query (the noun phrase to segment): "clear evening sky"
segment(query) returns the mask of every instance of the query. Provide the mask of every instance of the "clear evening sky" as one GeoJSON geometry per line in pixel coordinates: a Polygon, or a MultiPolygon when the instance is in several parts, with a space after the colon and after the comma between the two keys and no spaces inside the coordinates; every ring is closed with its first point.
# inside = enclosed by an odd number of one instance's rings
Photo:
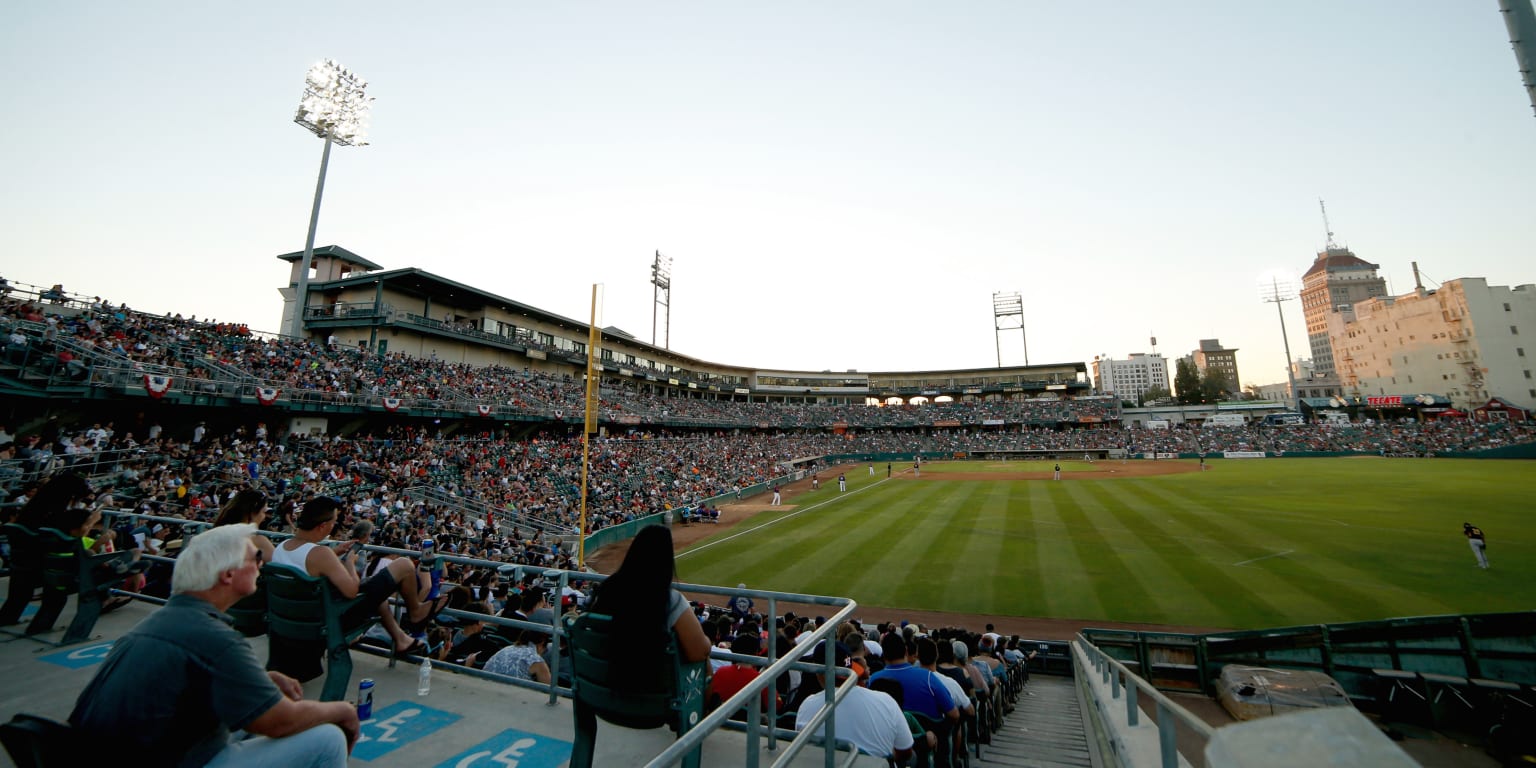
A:
{"type": "MultiPolygon", "coordinates": [[[[1325,197],[1337,240],[1382,268],[1395,294],[1412,290],[1411,261],[1435,282],[1475,275],[1506,286],[1534,281],[1536,129],[1495,0],[1018,2],[537,3],[21,2],[0,6],[0,275],[17,282],[56,284],[154,312],[179,311],[277,331],[287,267],[273,256],[302,248],[322,142],[291,122],[308,66],[329,56],[370,80],[373,146],[334,151],[316,243],[342,245],[388,268],[415,266],[583,321],[592,283],[606,286],[602,322],[650,339],[652,251],[674,259],[671,347],[704,360],[771,368],[893,370],[995,366],[992,292],[1022,292],[1033,364],[1148,351],[1182,356],[1207,337],[1237,348],[1244,385],[1285,379],[1276,308],[1261,301],[1257,281],[1275,269],[1299,276],[1325,241],[1316,199],[1325,197]]],[[[1293,356],[1308,355],[1299,302],[1284,305],[1293,356]]],[[[1024,361],[1017,331],[1004,338],[1003,363],[1024,361]]]]}

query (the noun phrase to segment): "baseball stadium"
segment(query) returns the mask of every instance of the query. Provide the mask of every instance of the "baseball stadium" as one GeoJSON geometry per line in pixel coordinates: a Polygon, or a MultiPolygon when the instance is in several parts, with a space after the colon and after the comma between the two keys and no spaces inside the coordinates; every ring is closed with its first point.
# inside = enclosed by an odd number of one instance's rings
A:
{"type": "MultiPolygon", "coordinates": [[[[226,610],[250,655],[305,699],[359,705],[347,737],[352,761],[381,765],[1051,765],[1496,765],[1530,759],[1536,712],[1536,565],[1524,505],[1536,492],[1536,427],[1519,408],[1449,417],[1431,392],[1336,405],[1339,417],[1302,423],[1265,423],[1284,403],[1187,407],[1174,428],[1146,429],[1117,398],[1096,393],[1083,362],[956,370],[813,373],[705,361],[415,268],[389,269],[336,245],[286,255],[285,335],[130,308],[99,297],[12,281],[4,286],[0,479],[5,491],[6,601],[0,615],[5,745],[15,765],[74,764],[81,697],[175,598],[182,552],[227,522],[257,523],[259,580],[226,610]],[[667,532],[677,584],[708,643],[708,660],[687,659],[680,632],[653,658],[649,689],[616,689],[606,654],[625,644],[594,601],[657,527],[667,532]],[[819,728],[855,716],[861,671],[936,665],[967,681],[950,721],[913,712],[910,746],[883,753],[819,728]],[[350,565],[354,596],[276,561],[292,538],[350,565]],[[349,626],[360,572],[400,576],[374,616],[349,626]],[[1353,763],[1304,758],[1316,743],[1346,744],[1353,763]],[[715,686],[739,667],[751,681],[723,692],[715,686]],[[242,499],[259,496],[247,518],[229,518],[242,499]],[[1266,748],[1284,758],[1255,764],[1244,758],[1266,748]],[[525,655],[515,672],[500,661],[513,650],[525,655]]],[[[144,696],[175,697],[146,679],[144,696]]]]}

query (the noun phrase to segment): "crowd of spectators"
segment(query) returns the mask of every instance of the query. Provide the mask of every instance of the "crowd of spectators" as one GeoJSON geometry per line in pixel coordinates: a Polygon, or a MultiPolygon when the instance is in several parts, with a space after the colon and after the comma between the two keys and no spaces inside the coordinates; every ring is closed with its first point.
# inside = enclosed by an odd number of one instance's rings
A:
{"type": "MultiPolygon", "coordinates": [[[[572,376],[369,352],[329,342],[263,338],[242,325],[140,313],[96,298],[75,301],[72,314],[57,311],[71,301],[61,288],[46,302],[0,301],[6,351],[29,348],[57,355],[58,366],[104,365],[210,381],[233,376],[267,387],[337,399],[398,397],[443,404],[491,403],[555,419],[527,434],[397,424],[341,437],[312,438],[275,433],[264,422],[234,423],[214,432],[204,423],[62,423],[55,417],[14,436],[0,424],[0,482],[8,511],[22,507],[45,478],[70,470],[113,496],[107,508],[153,514],[154,522],[126,523],[115,538],[155,555],[189,534],[179,520],[210,523],[237,494],[259,491],[274,509],[260,524],[268,531],[292,532],[299,508],[319,496],[337,499],[336,530],[371,524],[373,542],[389,549],[418,550],[430,539],[441,553],[514,565],[574,568],[570,538],[579,528],[583,445],[562,418],[581,409],[583,387],[572,376]]],[[[1081,452],[1216,454],[1226,451],[1319,452],[1426,455],[1536,442],[1536,427],[1462,420],[1279,426],[1180,426],[1170,429],[1124,428],[1115,398],[978,400],[895,407],[750,402],[658,395],[629,380],[608,378],[601,391],[604,421],[621,426],[590,445],[586,527],[595,530],[784,479],[807,461],[840,454],[939,455],[1016,453],[1022,457],[1081,452]]],[[[868,688],[915,704],[904,683],[943,674],[961,693],[935,698],[933,719],[972,717],[991,706],[999,718],[1010,705],[1029,658],[1014,639],[955,627],[930,632],[906,623],[867,628],[854,623],[837,629],[838,661],[852,668],[868,688]]],[[[453,607],[526,620],[580,605],[585,594],[548,595],[534,577],[503,579],[497,571],[449,565],[444,579],[462,596],[453,607]]],[[[746,657],[764,653],[770,632],[781,655],[801,651],[816,622],[791,614],[775,617],[699,604],[693,607],[713,645],[746,657]]],[[[468,619],[435,652],[462,663],[485,664],[542,682],[569,670],[538,669],[549,637],[528,631],[507,635],[501,643],[476,643],[486,624],[468,619]]],[[[776,691],[784,712],[813,712],[820,679],[796,674],[782,677],[776,691]]],[[[752,680],[751,665],[716,664],[716,704],[752,680]]],[[[917,724],[906,736],[867,746],[872,754],[897,754],[932,735],[933,725],[917,724]]],[[[374,554],[359,570],[376,570],[389,556],[374,554]]]]}
{"type": "MultiPolygon", "coordinates": [[[[413,406],[473,411],[478,406],[493,406],[498,414],[529,414],[547,418],[576,418],[582,409],[585,388],[577,377],[498,365],[474,365],[393,353],[379,355],[329,339],[299,340],[254,335],[247,326],[175,315],[150,315],[94,297],[78,297],[61,307],[18,297],[0,302],[0,324],[20,335],[15,346],[42,346],[49,356],[68,355],[81,373],[93,366],[119,374],[167,374],[175,386],[217,390],[218,385],[260,387],[275,391],[284,399],[357,404],[377,403],[381,398],[398,398],[413,406]],[[56,342],[68,339],[67,351],[56,342]]],[[[837,425],[855,429],[945,427],[953,425],[1089,423],[1119,419],[1119,402],[1111,398],[1060,399],[1055,397],[960,401],[874,408],[863,405],[747,402],[730,395],[667,388],[607,374],[601,383],[601,420],[629,425],[655,425],[816,429],[837,425]]]]}

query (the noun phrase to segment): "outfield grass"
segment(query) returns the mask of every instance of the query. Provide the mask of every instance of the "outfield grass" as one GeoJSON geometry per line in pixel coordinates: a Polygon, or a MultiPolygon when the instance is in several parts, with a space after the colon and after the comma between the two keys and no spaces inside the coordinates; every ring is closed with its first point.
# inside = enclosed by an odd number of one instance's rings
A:
{"type": "MultiPolygon", "coordinates": [[[[1536,461],[1347,458],[1322,459],[1214,460],[1210,472],[1121,479],[1011,480],[1005,472],[1049,470],[1049,464],[997,466],[998,480],[943,480],[944,473],[989,471],[988,461],[925,464],[921,481],[869,477],[862,466],[849,470],[850,491],[839,495],[835,482],[794,498],[794,510],[760,515],[679,555],[679,577],[685,581],[852,597],[864,605],[1006,615],[1249,628],[1437,614],[1536,609],[1536,525],[1528,521],[1536,491],[1536,461]],[[1463,520],[1482,526],[1488,537],[1491,571],[1479,570],[1460,530],[1463,520]]],[[[1063,462],[1064,473],[1107,466],[1063,462]]]]}

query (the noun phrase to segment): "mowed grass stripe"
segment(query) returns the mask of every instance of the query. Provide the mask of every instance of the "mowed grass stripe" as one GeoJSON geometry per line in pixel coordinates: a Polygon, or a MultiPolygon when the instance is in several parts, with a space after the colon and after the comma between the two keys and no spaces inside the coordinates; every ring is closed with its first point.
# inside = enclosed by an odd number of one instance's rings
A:
{"type": "Polygon", "coordinates": [[[907,594],[920,605],[945,605],[950,585],[956,581],[964,581],[964,574],[970,574],[979,579],[983,571],[971,568],[962,558],[968,527],[955,521],[957,513],[973,518],[974,511],[960,512],[968,509],[972,495],[979,489],[979,483],[924,483],[928,503],[919,520],[902,540],[899,547],[912,557],[906,561],[896,591],[882,598],[881,605],[889,605],[889,598],[907,594]]]}
{"type": "Polygon", "coordinates": [[[1037,613],[1032,611],[1025,614],[1061,618],[1086,618],[1111,615],[1099,601],[1090,563],[1074,543],[1068,529],[1075,520],[1070,520],[1073,511],[1065,504],[1057,503],[1070,501],[1058,481],[1025,482],[1036,554],[1043,587],[1038,593],[1043,610],[1037,613]]]}
{"type": "Polygon", "coordinates": [[[950,579],[944,595],[945,605],[967,606],[956,610],[972,612],[994,612],[1002,596],[1017,592],[1021,579],[1019,567],[1005,568],[1004,547],[1012,529],[1017,526],[1016,516],[1010,513],[1011,483],[979,483],[970,484],[973,490],[968,511],[964,507],[953,510],[951,529],[964,537],[962,550],[954,565],[962,572],[968,569],[976,575],[975,580],[950,579]]]}
{"type": "MultiPolygon", "coordinates": [[[[1536,528],[1527,521],[1528,498],[1536,494],[1536,462],[1456,460],[1268,459],[1261,461],[1217,461],[1210,472],[1151,477],[1018,481],[1000,472],[996,481],[941,480],[942,464],[926,467],[922,481],[870,479],[862,466],[849,472],[850,493],[838,495],[833,481],[792,501],[826,506],[678,561],[685,580],[855,597],[865,604],[985,613],[1235,627],[1240,628],[1444,613],[1528,610],[1536,601],[1536,528]],[[1492,571],[1476,570],[1459,525],[1468,518],[1489,531],[1492,571]]],[[[956,463],[956,471],[974,471],[975,464],[956,463]]]]}
{"type": "MultiPolygon", "coordinates": [[[[1286,604],[1276,596],[1287,589],[1279,579],[1267,584],[1261,572],[1251,581],[1234,580],[1233,565],[1241,551],[1229,545],[1220,537],[1188,517],[1183,510],[1186,500],[1180,497],[1178,506],[1171,509],[1166,498],[1154,492],[1157,482],[1139,481],[1117,484],[1106,491],[1117,496],[1128,514],[1140,519],[1138,525],[1149,532],[1148,541],[1160,552],[1169,569],[1177,573],[1180,580],[1195,585],[1200,605],[1186,605],[1173,615],[1189,616],[1187,622],[1215,626],[1245,626],[1256,617],[1285,616],[1286,604]]],[[[1313,607],[1320,610],[1326,603],[1319,602],[1313,607]]]]}
{"type": "MultiPolygon", "coordinates": [[[[1315,621],[1343,621],[1348,617],[1397,615],[1393,605],[1401,602],[1387,594],[1401,591],[1350,566],[1340,551],[1349,549],[1347,540],[1359,535],[1349,533],[1303,539],[1280,534],[1258,522],[1263,518],[1231,508],[1218,511],[1186,494],[1177,494],[1167,487],[1148,485],[1145,490],[1172,503],[1183,503],[1181,513],[1224,540],[1262,543],[1249,555],[1228,560],[1230,564],[1254,561],[1231,569],[1231,582],[1250,586],[1251,591],[1262,592],[1284,612],[1274,618],[1303,613],[1319,617],[1315,621]],[[1367,591],[1357,585],[1375,582],[1377,590],[1367,591]]],[[[1422,595],[1402,594],[1434,613],[1449,608],[1423,599],[1422,595]]],[[[1292,534],[1303,530],[1293,526],[1286,530],[1292,534]]],[[[1198,480],[1198,475],[1185,476],[1198,480]]]]}
{"type": "MultiPolygon", "coordinates": [[[[1117,546],[1111,539],[1124,540],[1124,526],[1113,514],[1107,511],[1101,500],[1102,484],[1071,482],[1059,485],[1071,503],[1077,522],[1068,522],[1075,526],[1070,539],[1082,558],[1089,566],[1098,603],[1113,615],[1127,614],[1132,611],[1144,611],[1156,606],[1156,613],[1163,612],[1156,595],[1161,589],[1160,584],[1149,590],[1127,559],[1135,557],[1133,550],[1145,548],[1117,546]]],[[[1159,579],[1158,571],[1143,570],[1149,578],[1159,579]]]]}
{"type": "MultiPolygon", "coordinates": [[[[1190,549],[1201,547],[1205,540],[1198,536],[1175,537],[1167,534],[1152,522],[1152,515],[1161,515],[1162,511],[1143,498],[1128,492],[1129,483],[1119,482],[1093,485],[1100,504],[1110,513],[1124,535],[1134,537],[1133,546],[1121,548],[1123,556],[1142,580],[1150,582],[1150,605],[1155,607],[1160,615],[1202,615],[1214,618],[1226,616],[1227,612],[1208,595],[1203,582],[1187,568],[1190,549]]],[[[1229,621],[1212,621],[1211,626],[1226,626],[1229,621]]]]}
{"type": "Polygon", "coordinates": [[[937,591],[947,582],[951,574],[937,560],[926,558],[930,542],[943,528],[943,521],[933,512],[936,499],[956,490],[954,484],[932,483],[894,483],[890,494],[881,494],[886,508],[865,513],[861,524],[885,533],[876,543],[849,552],[839,573],[848,585],[845,594],[864,604],[900,607],[927,607],[943,603],[937,591]],[[893,502],[883,499],[890,495],[897,495],[893,502]],[[914,578],[914,572],[927,578],[914,578]]]}
{"type": "MultiPolygon", "coordinates": [[[[834,571],[849,553],[877,547],[889,534],[877,525],[867,524],[876,510],[896,514],[919,503],[919,499],[896,493],[881,494],[881,488],[871,488],[859,493],[837,493],[834,480],[831,493],[812,494],[821,497],[796,508],[794,516],[767,529],[740,536],[678,560],[680,576],[687,582],[728,584],[745,583],[756,587],[811,594],[844,594],[827,589],[838,587],[846,580],[834,571]]],[[[725,535],[741,532],[734,529],[725,535]]]]}

